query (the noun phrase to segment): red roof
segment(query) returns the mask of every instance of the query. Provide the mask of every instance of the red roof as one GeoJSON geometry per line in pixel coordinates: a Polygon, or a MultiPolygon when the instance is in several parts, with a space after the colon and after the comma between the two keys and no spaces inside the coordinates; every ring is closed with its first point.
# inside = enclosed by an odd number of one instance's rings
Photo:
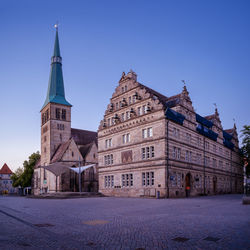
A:
{"type": "Polygon", "coordinates": [[[5,163],[1,169],[0,170],[0,174],[12,174],[12,172],[6,163],[5,163]]]}

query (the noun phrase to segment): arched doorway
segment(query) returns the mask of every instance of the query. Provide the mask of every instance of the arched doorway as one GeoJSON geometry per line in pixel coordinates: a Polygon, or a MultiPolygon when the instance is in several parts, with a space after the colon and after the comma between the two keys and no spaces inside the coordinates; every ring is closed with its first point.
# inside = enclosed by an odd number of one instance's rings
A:
{"type": "Polygon", "coordinates": [[[217,192],[217,178],[215,175],[213,178],[213,193],[216,194],[217,192]]]}
{"type": "Polygon", "coordinates": [[[185,185],[186,197],[189,197],[190,196],[191,188],[191,175],[192,174],[188,173],[185,178],[185,185]]]}

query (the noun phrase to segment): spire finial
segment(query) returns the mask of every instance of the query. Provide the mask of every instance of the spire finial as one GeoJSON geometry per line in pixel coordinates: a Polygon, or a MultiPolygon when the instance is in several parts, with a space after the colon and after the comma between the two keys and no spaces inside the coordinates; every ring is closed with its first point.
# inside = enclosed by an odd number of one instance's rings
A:
{"type": "Polygon", "coordinates": [[[218,104],[214,103],[213,104],[215,108],[215,114],[218,115],[218,112],[217,105],[218,104]]]}
{"type": "Polygon", "coordinates": [[[234,128],[236,131],[236,122],[235,118],[233,118],[234,124],[234,128]]]}
{"type": "Polygon", "coordinates": [[[188,94],[186,86],[186,84],[185,80],[180,80],[182,81],[184,85],[183,88],[183,92],[186,94],[188,94]]]}
{"type": "Polygon", "coordinates": [[[54,26],[54,27],[58,33],[58,28],[59,24],[58,20],[55,25],[54,26]]]}

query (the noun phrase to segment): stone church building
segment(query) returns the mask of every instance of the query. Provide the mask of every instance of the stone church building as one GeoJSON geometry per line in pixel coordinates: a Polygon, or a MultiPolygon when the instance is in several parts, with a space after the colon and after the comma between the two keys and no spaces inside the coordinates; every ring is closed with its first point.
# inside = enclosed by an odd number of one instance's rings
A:
{"type": "Polygon", "coordinates": [[[100,123],[98,134],[99,191],[105,195],[111,196],[142,197],[181,197],[212,194],[239,193],[243,191],[243,170],[240,159],[239,148],[236,126],[230,129],[223,129],[217,108],[215,110],[214,114],[204,117],[195,112],[189,93],[185,85],[181,93],[168,97],[138,82],[136,74],[131,70],[128,74],[123,74],[111,98],[103,119],[100,123]]]}
{"type": "Polygon", "coordinates": [[[34,194],[37,195],[42,193],[62,191],[78,191],[80,182],[82,191],[98,191],[97,152],[97,132],[71,128],[71,111],[72,105],[66,100],[65,96],[62,69],[62,59],[60,52],[58,34],[58,30],[56,30],[56,35],[53,55],[51,59],[51,68],[48,87],[47,96],[41,111],[41,156],[40,161],[36,164],[33,177],[33,186],[34,194]],[[80,174],[81,178],[79,182],[79,164],[81,167],[81,171],[85,170],[80,174]]]}

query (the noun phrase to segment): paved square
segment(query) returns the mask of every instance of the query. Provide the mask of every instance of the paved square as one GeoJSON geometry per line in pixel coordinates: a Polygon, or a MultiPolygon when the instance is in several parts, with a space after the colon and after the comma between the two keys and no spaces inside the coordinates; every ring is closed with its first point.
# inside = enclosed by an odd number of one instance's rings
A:
{"type": "Polygon", "coordinates": [[[250,249],[250,206],[242,205],[242,195],[223,195],[219,196],[201,197],[186,199],[163,199],[159,200],[153,199],[121,198],[85,198],[60,200],[42,199],[32,199],[21,197],[6,197],[0,196],[0,249],[129,249],[250,249]]]}

